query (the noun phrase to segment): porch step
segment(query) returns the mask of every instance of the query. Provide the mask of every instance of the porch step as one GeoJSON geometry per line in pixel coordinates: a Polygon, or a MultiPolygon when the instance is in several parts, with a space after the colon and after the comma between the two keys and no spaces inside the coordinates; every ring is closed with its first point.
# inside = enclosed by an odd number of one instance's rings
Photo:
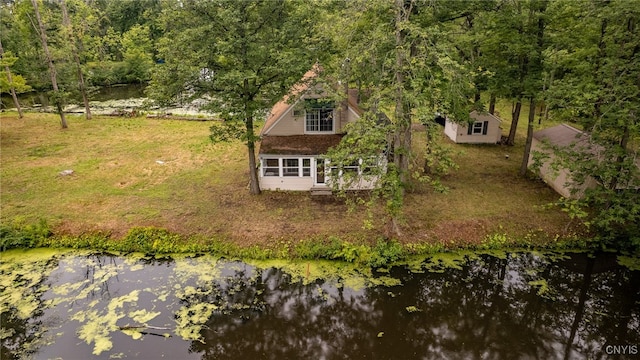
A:
{"type": "Polygon", "coordinates": [[[332,195],[332,189],[329,187],[312,187],[310,190],[310,194],[313,196],[317,195],[320,196],[324,195],[324,196],[328,195],[332,195]]]}

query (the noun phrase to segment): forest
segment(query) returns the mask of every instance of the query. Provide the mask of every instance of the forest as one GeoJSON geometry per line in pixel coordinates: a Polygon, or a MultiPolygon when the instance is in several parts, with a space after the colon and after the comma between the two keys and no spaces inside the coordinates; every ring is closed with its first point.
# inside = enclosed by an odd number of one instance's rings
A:
{"type": "MultiPolygon", "coordinates": [[[[2,0],[0,15],[0,85],[3,95],[46,90],[61,119],[61,128],[67,128],[63,107],[74,99],[84,99],[87,120],[91,117],[88,101],[96,88],[126,83],[147,83],[147,95],[160,105],[205,98],[203,109],[214,111],[224,120],[210,129],[213,141],[240,139],[246,143],[251,194],[259,194],[254,151],[259,140],[255,129],[268,111],[316,63],[323,65],[323,75],[362,90],[362,107],[372,114],[382,109],[392,120],[384,131],[374,132],[368,116],[349,133],[350,142],[330,155],[335,159],[371,156],[390,135],[394,156],[371,200],[383,203],[391,232],[397,232],[406,193],[417,180],[441,188],[438,177],[453,165],[435,140],[427,146],[424,169],[412,167],[412,124],[425,124],[427,131],[438,131],[433,125],[434,114],[444,114],[460,123],[468,122],[471,109],[494,112],[496,100],[511,102],[511,125],[504,142],[513,146],[522,108],[530,110],[523,116],[528,128],[520,172],[525,177],[534,128],[551,121],[569,123],[589,133],[595,150],[585,153],[570,149],[556,149],[559,167],[567,167],[578,182],[594,178],[597,184],[581,197],[558,202],[570,218],[582,223],[607,244],[640,247],[640,0],[480,0],[458,1],[421,0],[215,1],[181,0],[2,0]]],[[[338,89],[335,98],[345,97],[338,89]]]]}

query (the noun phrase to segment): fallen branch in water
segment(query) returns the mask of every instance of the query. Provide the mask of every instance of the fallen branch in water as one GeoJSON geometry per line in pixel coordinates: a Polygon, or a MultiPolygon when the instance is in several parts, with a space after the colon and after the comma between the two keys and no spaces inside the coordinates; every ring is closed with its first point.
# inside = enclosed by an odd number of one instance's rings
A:
{"type": "Polygon", "coordinates": [[[126,325],[128,326],[120,326],[119,329],[122,330],[142,329],[164,330],[171,330],[171,328],[162,327],[158,327],[147,325],[142,325],[132,326],[126,325]]]}

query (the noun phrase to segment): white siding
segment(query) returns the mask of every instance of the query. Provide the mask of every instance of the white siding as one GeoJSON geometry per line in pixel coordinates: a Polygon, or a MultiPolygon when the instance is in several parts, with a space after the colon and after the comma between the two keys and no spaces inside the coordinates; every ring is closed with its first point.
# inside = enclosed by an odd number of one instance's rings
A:
{"type": "Polygon", "coordinates": [[[313,187],[314,179],[311,177],[261,177],[260,180],[261,189],[266,190],[308,191],[313,187]]]}
{"type": "Polygon", "coordinates": [[[529,168],[533,163],[533,159],[534,151],[541,152],[548,154],[550,158],[543,162],[538,174],[545,182],[549,186],[562,196],[566,198],[581,198],[584,194],[585,189],[596,186],[595,181],[590,178],[578,189],[577,193],[572,195],[571,191],[574,187],[571,185],[572,179],[568,171],[563,168],[554,171],[550,165],[555,155],[548,150],[544,149],[540,141],[534,138],[532,142],[531,152],[529,156],[528,164],[529,168]]]}
{"type": "Polygon", "coordinates": [[[452,141],[456,142],[458,128],[458,124],[452,122],[448,120],[446,120],[445,125],[445,130],[444,128],[445,135],[447,135],[452,141]]]}
{"type": "MultiPolygon", "coordinates": [[[[299,157],[293,156],[283,156],[279,157],[274,155],[260,155],[260,161],[261,167],[265,159],[279,159],[280,169],[277,176],[265,176],[262,167],[259,172],[259,180],[261,189],[265,190],[286,191],[309,191],[314,187],[321,187],[326,185],[315,185],[316,173],[316,163],[317,159],[311,157],[310,176],[283,176],[282,166],[284,159],[295,159],[310,158],[310,156],[299,157]]],[[[377,179],[366,180],[362,179],[346,190],[360,190],[373,189],[377,179]]],[[[326,174],[326,184],[327,188],[331,182],[331,175],[338,176],[327,171],[326,174]]]]}
{"type": "Polygon", "coordinates": [[[456,143],[487,143],[494,144],[499,142],[501,138],[501,133],[500,122],[497,120],[482,120],[484,121],[488,121],[487,135],[477,134],[468,135],[468,129],[467,125],[453,123],[447,119],[445,125],[445,134],[456,143]]]}
{"type": "Polygon", "coordinates": [[[299,135],[304,134],[305,116],[303,110],[299,116],[294,116],[294,109],[297,109],[298,107],[303,108],[302,106],[297,103],[287,109],[278,122],[273,125],[269,132],[269,136],[282,136],[299,135]]]}

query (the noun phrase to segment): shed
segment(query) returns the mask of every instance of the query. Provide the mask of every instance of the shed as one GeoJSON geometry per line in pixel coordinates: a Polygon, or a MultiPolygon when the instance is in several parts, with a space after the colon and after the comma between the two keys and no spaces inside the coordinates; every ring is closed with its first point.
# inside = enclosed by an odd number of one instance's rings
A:
{"type": "Polygon", "coordinates": [[[500,142],[501,138],[501,120],[497,117],[489,113],[482,113],[474,111],[469,114],[474,123],[466,124],[462,124],[456,123],[447,118],[445,124],[444,133],[452,140],[457,143],[480,143],[495,144],[500,142]]]}
{"type": "Polygon", "coordinates": [[[531,151],[528,161],[528,166],[531,167],[534,162],[534,155],[536,152],[545,154],[547,158],[543,162],[540,167],[538,174],[546,183],[562,196],[568,198],[577,198],[581,197],[585,189],[596,184],[592,178],[588,180],[577,189],[571,176],[568,170],[563,168],[555,169],[551,166],[555,159],[555,155],[550,147],[563,148],[567,148],[573,146],[580,151],[592,151],[593,148],[590,142],[590,135],[567,124],[562,124],[534,132],[532,142],[531,151]]]}

